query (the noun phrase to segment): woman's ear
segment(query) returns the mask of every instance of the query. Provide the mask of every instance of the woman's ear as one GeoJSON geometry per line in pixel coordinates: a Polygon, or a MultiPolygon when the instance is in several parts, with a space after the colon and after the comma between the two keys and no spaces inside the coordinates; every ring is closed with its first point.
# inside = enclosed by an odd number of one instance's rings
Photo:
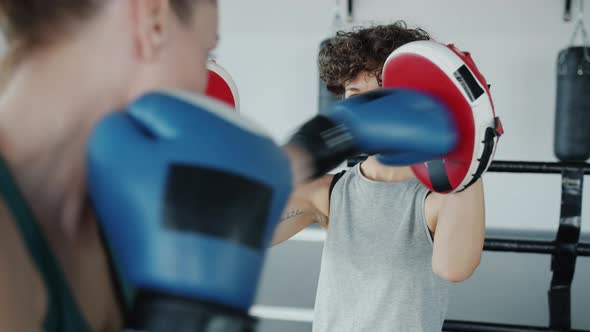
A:
{"type": "Polygon", "coordinates": [[[171,23],[171,12],[170,0],[128,0],[131,7],[132,25],[134,42],[137,56],[141,60],[150,62],[158,58],[170,35],[171,23]]]}

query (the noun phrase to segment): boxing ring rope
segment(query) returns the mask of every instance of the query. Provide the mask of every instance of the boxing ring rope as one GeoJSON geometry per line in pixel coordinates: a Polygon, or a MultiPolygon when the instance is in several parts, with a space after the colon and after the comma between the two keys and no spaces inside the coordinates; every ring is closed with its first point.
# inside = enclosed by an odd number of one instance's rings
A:
{"type": "MultiPolygon", "coordinates": [[[[581,170],[585,174],[590,174],[590,163],[574,163],[552,162],[536,162],[494,161],[489,169],[490,172],[507,173],[524,173],[547,174],[560,174],[564,171],[569,170],[581,170]]],[[[558,249],[555,241],[531,241],[512,239],[485,239],[484,250],[488,251],[509,252],[525,253],[548,254],[556,254],[558,249]]],[[[578,243],[567,250],[575,251],[577,256],[590,256],[590,244],[578,243]]]]}
{"type": "Polygon", "coordinates": [[[553,275],[548,295],[549,313],[549,328],[542,327],[448,320],[444,322],[443,331],[456,332],[527,332],[535,331],[576,332],[590,332],[571,329],[571,298],[570,289],[575,270],[575,264],[577,256],[590,256],[590,244],[579,243],[583,186],[584,174],[590,174],[590,163],[536,162],[508,161],[495,161],[489,168],[489,172],[516,173],[561,174],[562,178],[561,207],[559,227],[554,241],[536,241],[513,239],[485,239],[484,250],[490,251],[544,254],[552,254],[551,268],[553,275]]]}
{"type": "MultiPolygon", "coordinates": [[[[541,241],[527,240],[486,238],[484,245],[484,251],[509,252],[524,253],[547,254],[552,254],[556,252],[556,244],[552,241],[541,241]]],[[[322,243],[325,239],[325,232],[320,229],[306,229],[295,235],[290,241],[297,241],[322,243]]],[[[590,256],[590,244],[583,243],[579,243],[575,248],[578,256],[590,256]]]]}
{"type": "MultiPolygon", "coordinates": [[[[507,252],[525,253],[548,254],[554,254],[558,253],[558,245],[553,241],[533,241],[510,239],[486,239],[484,245],[484,250],[488,251],[507,252]]],[[[590,244],[579,243],[567,250],[575,251],[577,256],[590,256],[590,244]]]]}
{"type": "MultiPolygon", "coordinates": [[[[582,170],[586,174],[590,174],[590,163],[577,163],[555,162],[540,162],[518,161],[493,161],[487,172],[510,173],[525,173],[548,174],[560,174],[565,170],[582,170]]],[[[347,167],[352,167],[358,163],[364,161],[367,157],[362,155],[349,159],[347,163],[347,167]]]]}
{"type": "MultiPolygon", "coordinates": [[[[496,324],[476,322],[446,320],[444,324],[443,331],[462,332],[563,332],[567,331],[542,327],[523,326],[504,324],[496,324]]],[[[589,332],[582,330],[567,330],[568,332],[589,332]]]]}
{"type": "Polygon", "coordinates": [[[512,173],[526,173],[549,174],[560,174],[566,170],[582,170],[586,174],[590,174],[590,163],[575,163],[553,162],[534,162],[512,161],[494,161],[488,170],[489,172],[512,173]]]}

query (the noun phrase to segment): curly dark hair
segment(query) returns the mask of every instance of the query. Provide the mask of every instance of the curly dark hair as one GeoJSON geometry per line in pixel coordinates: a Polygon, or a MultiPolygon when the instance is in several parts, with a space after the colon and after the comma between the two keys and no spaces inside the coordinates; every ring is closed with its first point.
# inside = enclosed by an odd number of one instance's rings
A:
{"type": "Polygon", "coordinates": [[[380,82],[382,67],[385,61],[392,51],[405,44],[414,41],[431,39],[429,34],[421,28],[409,29],[405,21],[398,21],[388,25],[377,25],[366,28],[358,27],[349,32],[341,31],[323,44],[319,54],[319,63],[320,79],[326,82],[328,88],[332,93],[343,94],[345,84],[353,79],[361,72],[367,72],[376,76],[380,82]]]}

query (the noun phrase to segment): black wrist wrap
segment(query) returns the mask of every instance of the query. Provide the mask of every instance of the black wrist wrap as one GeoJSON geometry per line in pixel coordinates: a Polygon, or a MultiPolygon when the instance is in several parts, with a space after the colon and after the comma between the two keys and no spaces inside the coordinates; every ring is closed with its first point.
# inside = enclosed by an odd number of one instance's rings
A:
{"type": "Polygon", "coordinates": [[[313,177],[315,178],[323,175],[337,166],[349,157],[358,153],[353,143],[354,139],[353,135],[344,125],[336,123],[330,119],[322,115],[317,115],[305,124],[294,134],[288,143],[304,148],[312,158],[314,163],[315,169],[313,177]]]}

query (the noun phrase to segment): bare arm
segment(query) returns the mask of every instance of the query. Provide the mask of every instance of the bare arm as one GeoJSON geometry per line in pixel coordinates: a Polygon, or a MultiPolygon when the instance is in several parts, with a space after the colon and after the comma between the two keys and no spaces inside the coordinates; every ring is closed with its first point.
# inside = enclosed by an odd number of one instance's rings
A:
{"type": "Polygon", "coordinates": [[[434,235],[434,246],[432,260],[433,271],[442,278],[452,282],[460,282],[470,277],[479,264],[481,257],[485,235],[485,214],[484,197],[482,179],[461,193],[444,195],[433,193],[426,200],[426,214],[430,228],[434,235]]]}
{"type": "Polygon", "coordinates": [[[275,230],[272,245],[278,244],[287,240],[311,224],[317,223],[326,229],[328,222],[328,204],[329,188],[333,175],[327,175],[319,179],[298,187],[292,195],[286,208],[282,218],[275,230]]]}

